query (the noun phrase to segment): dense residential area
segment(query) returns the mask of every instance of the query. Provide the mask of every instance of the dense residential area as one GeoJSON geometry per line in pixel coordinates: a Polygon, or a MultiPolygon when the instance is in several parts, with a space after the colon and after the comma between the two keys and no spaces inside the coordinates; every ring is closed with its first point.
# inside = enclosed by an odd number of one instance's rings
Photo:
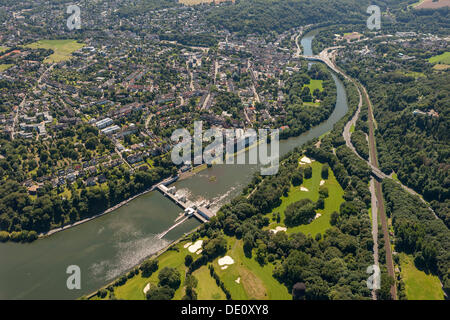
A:
{"type": "MultiPolygon", "coordinates": [[[[5,0],[0,7],[0,256],[7,258],[0,268],[0,299],[215,300],[445,300],[450,292],[450,156],[449,5],[448,1],[375,0],[380,9],[381,29],[368,28],[368,0],[238,0],[234,1],[102,0],[92,2],[5,0]],[[192,150],[192,162],[174,163],[172,151],[180,143],[172,134],[181,129],[193,136],[200,121],[203,130],[214,129],[224,138],[233,131],[232,153],[250,155],[254,146],[248,137],[251,130],[276,130],[279,134],[279,166],[275,175],[264,175],[256,165],[226,164],[221,161],[198,163],[196,150],[192,150]],[[70,289],[65,269],[73,264],[81,270],[81,288],[70,289]],[[80,8],[80,28],[70,28],[72,4],[80,8]]],[[[212,142],[203,136],[200,148],[212,142]]]]}

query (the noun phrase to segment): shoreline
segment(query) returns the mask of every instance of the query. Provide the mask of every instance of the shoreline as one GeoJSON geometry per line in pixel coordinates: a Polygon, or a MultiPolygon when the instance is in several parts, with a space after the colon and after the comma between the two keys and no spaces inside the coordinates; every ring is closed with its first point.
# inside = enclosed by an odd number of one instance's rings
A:
{"type": "MultiPolygon", "coordinates": [[[[77,226],[95,219],[105,215],[114,211],[118,209],[139,197],[148,193],[155,191],[156,186],[168,180],[170,178],[167,178],[155,184],[151,187],[145,190],[140,193],[130,197],[98,214],[70,224],[60,227],[52,229],[44,233],[39,233],[37,240],[45,238],[62,231],[64,231],[77,226]]],[[[198,169],[197,166],[190,171],[184,173],[180,173],[178,180],[183,180],[192,176],[205,169],[206,169],[206,164],[203,168],[198,169]]]]}
{"type": "MultiPolygon", "coordinates": [[[[53,229],[50,230],[44,233],[40,233],[37,238],[40,239],[48,237],[54,234],[77,226],[95,219],[105,215],[114,211],[127,204],[138,197],[153,191],[156,185],[155,185],[150,188],[123,201],[107,209],[101,213],[98,214],[88,218],[60,227],[53,229]]],[[[163,182],[158,183],[159,184],[163,182]]]]}
{"type": "Polygon", "coordinates": [[[119,276],[116,277],[111,281],[106,284],[95,291],[85,295],[80,296],[77,300],[85,298],[86,300],[90,300],[93,297],[102,289],[106,289],[110,286],[114,284],[120,277],[126,274],[130,271],[136,268],[139,268],[142,264],[142,263],[150,258],[156,259],[168,250],[173,246],[184,240],[188,236],[197,231],[203,224],[200,224],[200,225],[171,242],[165,247],[157,251],[142,259],[139,263],[128,269],[119,276]]]}

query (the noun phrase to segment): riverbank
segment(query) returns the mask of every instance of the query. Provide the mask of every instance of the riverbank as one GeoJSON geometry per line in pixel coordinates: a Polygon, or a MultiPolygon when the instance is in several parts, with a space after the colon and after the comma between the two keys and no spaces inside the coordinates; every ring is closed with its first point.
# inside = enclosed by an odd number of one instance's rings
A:
{"type": "MultiPolygon", "coordinates": [[[[147,257],[146,257],[136,265],[131,268],[130,268],[122,274],[126,274],[132,270],[133,270],[140,267],[144,261],[151,259],[156,259],[166,252],[171,248],[187,238],[189,235],[197,231],[201,226],[201,225],[197,226],[197,227],[190,231],[185,233],[185,234],[169,244],[165,247],[147,257]]],[[[103,289],[107,289],[108,287],[112,286],[121,278],[119,277],[114,279],[114,280],[103,286],[97,290],[89,294],[81,296],[77,299],[91,299],[96,296],[99,291],[103,289]]]]}
{"type": "Polygon", "coordinates": [[[142,192],[131,197],[107,209],[101,213],[85,219],[76,222],[72,224],[66,225],[65,226],[53,229],[45,233],[38,234],[38,239],[44,238],[50,236],[54,234],[74,227],[90,221],[105,215],[114,211],[118,209],[139,197],[148,193],[154,191],[157,185],[166,183],[169,181],[173,180],[173,178],[167,178],[155,184],[151,187],[142,192]]]}
{"type": "Polygon", "coordinates": [[[105,215],[112,212],[121,207],[127,204],[131,201],[149,192],[154,191],[154,189],[156,185],[155,185],[150,188],[117,204],[101,213],[85,219],[76,222],[72,224],[66,225],[65,226],[53,229],[45,233],[41,233],[38,235],[38,239],[48,237],[56,233],[69,229],[90,221],[105,215]]]}

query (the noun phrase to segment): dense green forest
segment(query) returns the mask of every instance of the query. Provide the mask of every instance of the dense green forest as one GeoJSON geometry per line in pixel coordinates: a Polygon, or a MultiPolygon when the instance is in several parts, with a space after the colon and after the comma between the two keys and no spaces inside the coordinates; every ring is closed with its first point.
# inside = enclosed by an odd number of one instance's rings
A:
{"type": "Polygon", "coordinates": [[[442,282],[444,291],[448,294],[450,289],[450,232],[443,222],[435,217],[431,211],[416,197],[410,195],[394,182],[386,179],[383,183],[383,191],[385,199],[387,215],[391,218],[395,234],[395,249],[400,252],[413,253],[415,266],[422,270],[438,275],[442,282]]]}
{"type": "MultiPolygon", "coordinates": [[[[374,115],[377,123],[376,130],[377,151],[380,169],[387,174],[396,173],[399,180],[422,195],[432,206],[440,218],[449,226],[450,222],[450,181],[449,170],[450,156],[449,135],[450,119],[450,85],[448,79],[448,71],[436,71],[428,61],[431,56],[441,53],[442,49],[429,52],[422,50],[419,40],[407,47],[377,42],[373,44],[373,54],[362,56],[348,51],[342,56],[352,57],[351,61],[346,58],[340,58],[337,63],[352,76],[357,78],[366,86],[374,106],[374,115]],[[414,58],[407,62],[401,59],[399,52],[414,58]]],[[[367,114],[365,108],[357,124],[355,135],[352,139],[359,153],[364,157],[366,153],[365,147],[361,147],[362,134],[357,131],[367,132],[367,114]]]]}
{"type": "Polygon", "coordinates": [[[207,18],[209,22],[222,28],[245,35],[254,33],[265,34],[273,32],[280,33],[289,29],[310,24],[333,23],[350,23],[361,24],[365,20],[360,18],[365,14],[366,5],[367,1],[347,0],[290,0],[286,1],[282,0],[247,0],[243,1],[237,1],[235,5],[230,5],[222,6],[211,11],[207,18]]]}
{"type": "Polygon", "coordinates": [[[286,77],[286,83],[284,93],[287,98],[287,106],[285,109],[285,115],[278,120],[276,127],[288,126],[288,129],[284,130],[280,133],[280,138],[286,138],[292,136],[297,136],[329,118],[335,107],[336,101],[336,86],[331,74],[324,65],[317,64],[312,66],[310,70],[306,70],[306,66],[304,66],[302,71],[298,72],[286,77]],[[324,90],[322,91],[317,90],[311,94],[310,89],[305,85],[309,84],[311,79],[324,81],[322,83],[324,90]],[[312,101],[318,99],[321,101],[319,106],[310,106],[303,103],[312,101]]]}

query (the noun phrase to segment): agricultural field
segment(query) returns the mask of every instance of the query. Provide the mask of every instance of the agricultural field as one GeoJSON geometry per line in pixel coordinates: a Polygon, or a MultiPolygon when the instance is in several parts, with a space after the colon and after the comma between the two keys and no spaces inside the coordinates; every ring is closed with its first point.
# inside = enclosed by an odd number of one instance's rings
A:
{"type": "MultiPolygon", "coordinates": [[[[337,181],[331,169],[330,168],[328,180],[324,180],[323,186],[327,187],[329,192],[329,197],[325,199],[325,205],[324,209],[315,211],[322,215],[307,225],[302,225],[291,228],[287,228],[287,233],[295,233],[300,232],[314,236],[319,233],[323,234],[327,229],[331,227],[330,222],[331,213],[335,211],[339,211],[340,206],[344,201],[343,197],[344,191],[337,181]]],[[[285,217],[284,213],[288,205],[303,199],[309,199],[313,201],[317,201],[319,197],[319,190],[321,179],[321,169],[323,164],[316,161],[311,163],[312,171],[312,177],[304,180],[301,186],[292,186],[292,185],[287,197],[282,197],[282,202],[280,206],[267,215],[270,219],[274,213],[279,213],[281,218],[279,223],[273,221],[269,226],[270,229],[275,229],[277,226],[282,227],[286,227],[283,222],[285,217]]]]}
{"type": "Polygon", "coordinates": [[[420,1],[412,5],[416,9],[434,9],[450,6],[450,0],[437,0],[439,1],[433,0],[420,0],[420,1]]]}
{"type": "Polygon", "coordinates": [[[450,68],[450,65],[446,64],[437,64],[433,66],[433,69],[437,71],[442,71],[446,70],[450,68]]]}
{"type": "Polygon", "coordinates": [[[78,50],[85,46],[85,45],[74,40],[42,40],[26,45],[27,48],[35,49],[38,48],[51,49],[55,52],[44,60],[45,63],[55,63],[68,60],[71,58],[73,52],[78,50]]]}
{"type": "Polygon", "coordinates": [[[404,253],[400,253],[400,258],[401,272],[402,278],[405,284],[406,294],[408,300],[444,300],[444,294],[438,277],[424,272],[417,269],[414,264],[413,257],[404,253]]]}

